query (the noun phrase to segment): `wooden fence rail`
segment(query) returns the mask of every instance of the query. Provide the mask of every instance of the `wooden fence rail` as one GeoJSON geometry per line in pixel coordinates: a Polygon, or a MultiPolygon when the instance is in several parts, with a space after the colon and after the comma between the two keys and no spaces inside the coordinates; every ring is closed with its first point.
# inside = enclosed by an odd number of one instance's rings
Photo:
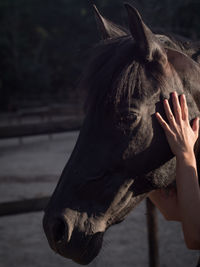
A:
{"type": "Polygon", "coordinates": [[[66,132],[72,131],[79,130],[81,125],[83,121],[83,118],[66,118],[64,119],[55,121],[51,121],[35,123],[21,125],[3,126],[0,127],[0,139],[16,138],[21,137],[32,136],[37,135],[48,134],[52,134],[66,132]]]}
{"type": "Polygon", "coordinates": [[[0,203],[0,214],[1,218],[3,216],[14,215],[32,212],[42,211],[46,207],[50,197],[43,197],[41,198],[29,199],[17,201],[0,203]]]}

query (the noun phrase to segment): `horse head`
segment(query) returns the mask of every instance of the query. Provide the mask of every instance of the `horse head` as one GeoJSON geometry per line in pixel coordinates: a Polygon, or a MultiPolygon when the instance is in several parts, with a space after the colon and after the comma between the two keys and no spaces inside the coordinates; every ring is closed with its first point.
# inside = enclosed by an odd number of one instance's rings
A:
{"type": "Polygon", "coordinates": [[[200,66],[176,44],[166,36],[156,35],[146,26],[137,10],[125,3],[129,20],[129,32],[111,22],[103,17],[95,7],[95,12],[98,26],[103,40],[95,48],[88,66],[84,73],[80,86],[88,89],[88,98],[86,103],[87,114],[71,157],[63,171],[57,186],[46,209],[43,222],[46,235],[52,249],[66,258],[70,258],[81,264],[87,264],[92,261],[101,249],[104,232],[111,226],[122,221],[129,212],[153,189],[167,187],[175,178],[175,160],[167,142],[165,136],[154,115],[157,110],[165,117],[162,102],[164,98],[170,98],[170,93],[176,90],[179,95],[185,92],[190,112],[190,120],[200,114],[198,105],[200,78],[200,66]]]}

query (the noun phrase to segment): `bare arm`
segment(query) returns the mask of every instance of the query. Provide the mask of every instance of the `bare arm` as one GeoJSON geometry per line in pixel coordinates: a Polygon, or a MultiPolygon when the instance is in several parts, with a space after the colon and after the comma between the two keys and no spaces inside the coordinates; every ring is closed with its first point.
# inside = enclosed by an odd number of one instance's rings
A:
{"type": "Polygon", "coordinates": [[[197,170],[196,165],[196,161],[194,153],[192,154],[185,155],[181,158],[177,158],[176,174],[177,190],[177,194],[178,202],[181,218],[182,226],[186,244],[187,244],[188,248],[195,249],[200,249],[200,192],[199,188],[197,170]]]}
{"type": "Polygon", "coordinates": [[[156,206],[160,211],[165,218],[166,220],[173,221],[181,221],[180,213],[179,210],[177,194],[175,190],[171,189],[170,191],[166,191],[165,189],[158,189],[160,190],[155,190],[150,193],[149,196],[149,197],[151,200],[156,206]]]}
{"type": "Polygon", "coordinates": [[[165,122],[158,112],[156,115],[158,120],[163,128],[172,151],[176,157],[176,173],[177,193],[167,197],[163,195],[163,191],[155,191],[150,194],[149,197],[160,210],[167,219],[177,220],[181,221],[186,245],[191,249],[200,249],[200,193],[196,163],[194,152],[194,145],[198,137],[199,125],[199,120],[196,118],[193,123],[192,128],[189,123],[188,114],[186,101],[184,95],[182,95],[179,102],[177,94],[175,92],[172,97],[174,110],[174,116],[166,99],[164,102],[164,107],[169,123],[165,122]]]}

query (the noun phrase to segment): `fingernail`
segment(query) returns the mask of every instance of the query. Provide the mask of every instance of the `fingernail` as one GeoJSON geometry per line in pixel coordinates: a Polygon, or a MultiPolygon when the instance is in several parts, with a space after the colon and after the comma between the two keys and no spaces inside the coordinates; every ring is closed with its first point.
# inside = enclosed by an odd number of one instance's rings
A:
{"type": "Polygon", "coordinates": [[[159,112],[157,112],[155,113],[156,117],[159,117],[159,112]]]}

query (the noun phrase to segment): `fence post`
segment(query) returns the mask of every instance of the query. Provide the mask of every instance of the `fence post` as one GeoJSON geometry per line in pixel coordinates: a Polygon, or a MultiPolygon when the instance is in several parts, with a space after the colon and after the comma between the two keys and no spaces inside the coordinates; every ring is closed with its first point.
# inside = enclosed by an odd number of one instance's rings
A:
{"type": "Polygon", "coordinates": [[[160,266],[159,257],[158,237],[158,224],[156,208],[149,198],[146,198],[146,204],[147,220],[148,238],[149,259],[149,267],[158,267],[160,266]]]}

